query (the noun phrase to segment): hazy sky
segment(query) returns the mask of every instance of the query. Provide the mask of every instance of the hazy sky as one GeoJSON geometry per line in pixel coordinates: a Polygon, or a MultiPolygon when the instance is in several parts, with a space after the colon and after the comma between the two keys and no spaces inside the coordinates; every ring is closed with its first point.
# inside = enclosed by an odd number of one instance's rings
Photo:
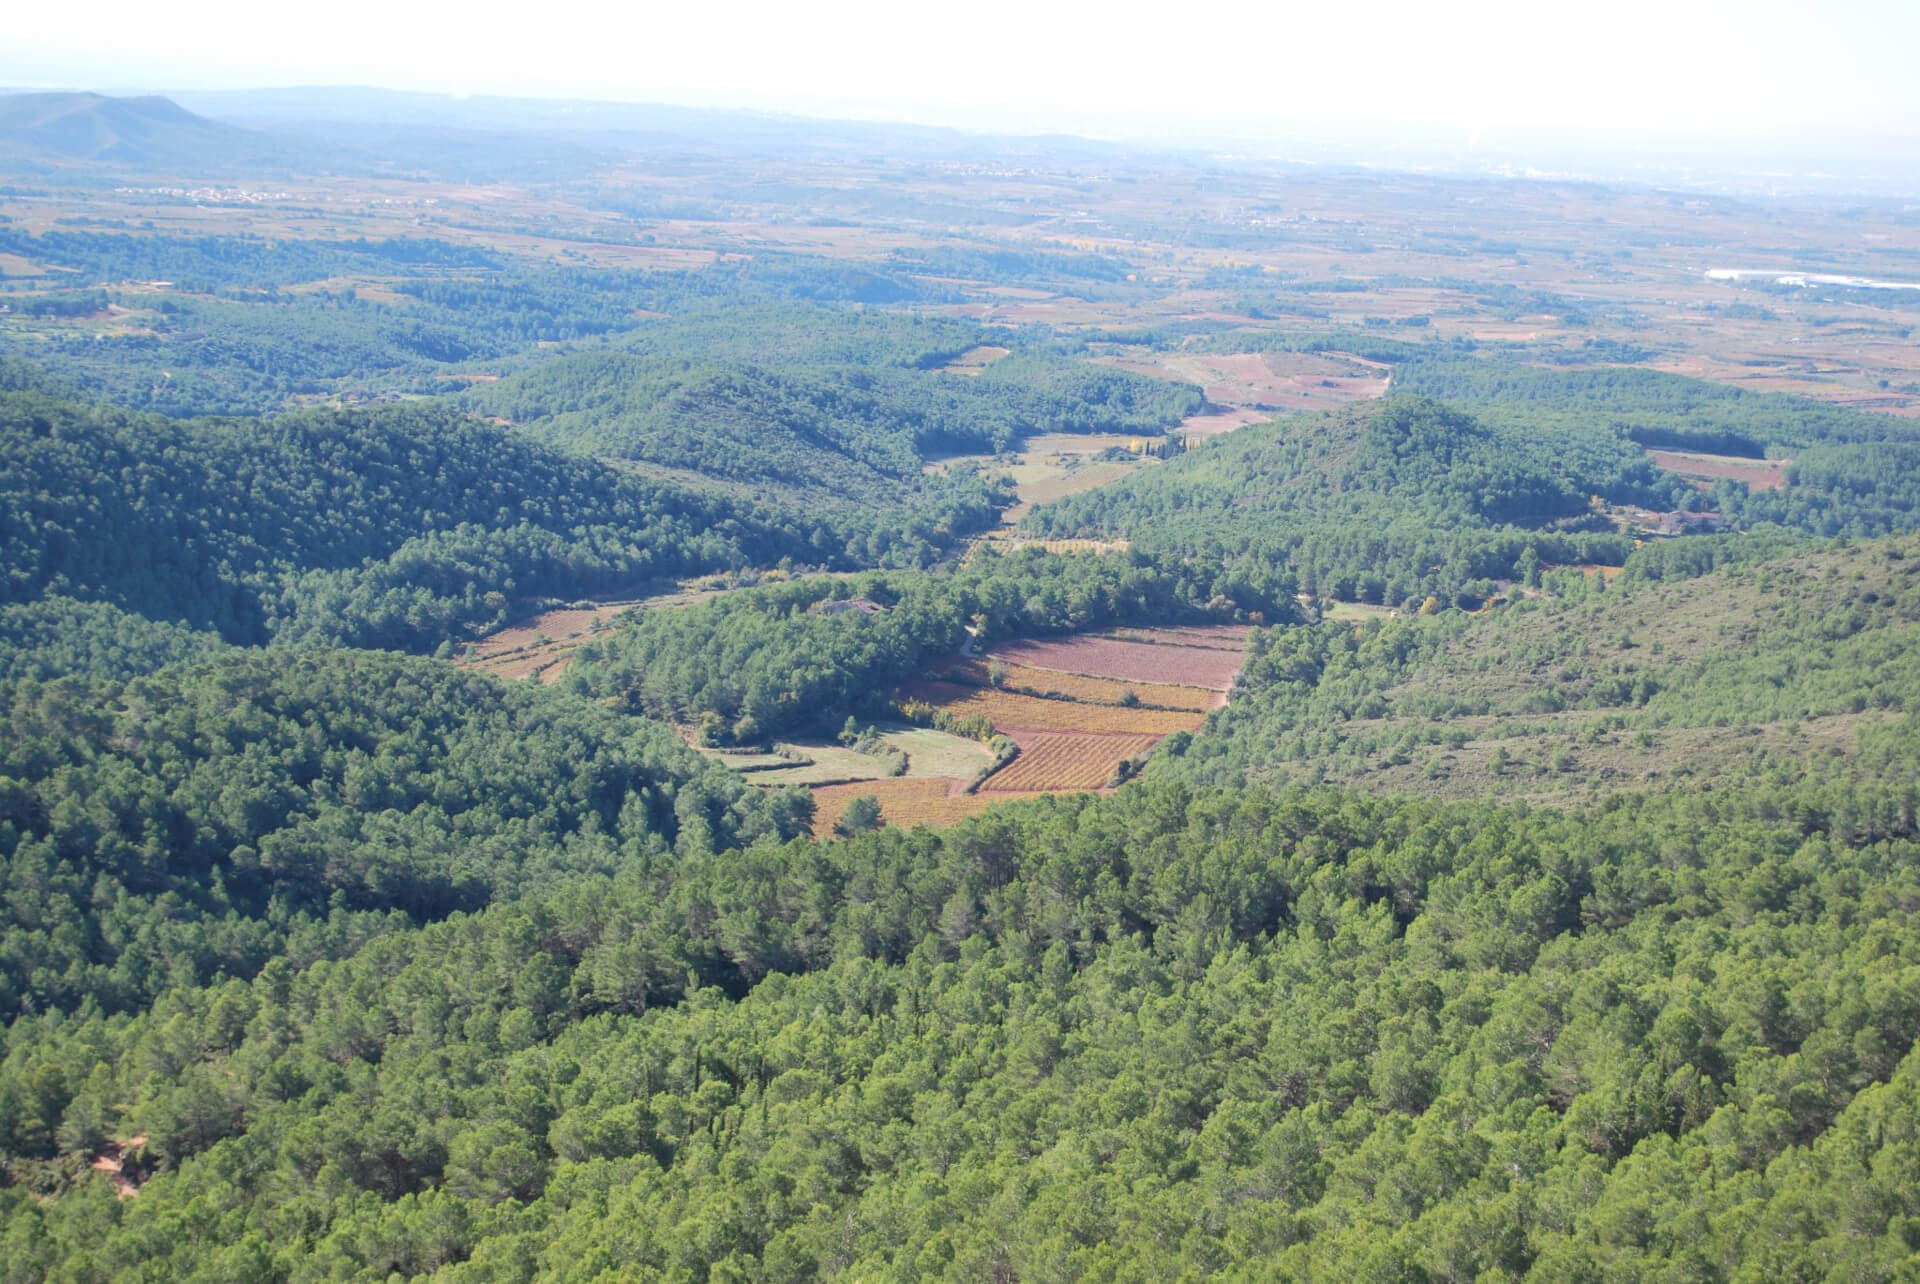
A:
{"type": "Polygon", "coordinates": [[[0,83],[25,86],[231,88],[326,84],[740,106],[972,126],[1053,129],[1108,135],[1226,132],[1252,137],[1344,123],[1422,125],[1473,134],[1538,128],[1661,133],[1680,138],[1759,134],[1789,126],[1920,136],[1920,0],[1520,0],[1225,3],[1221,0],[945,5],[837,0],[828,3],[584,4],[558,0],[449,6],[363,0],[297,5],[231,0],[97,0],[75,5],[19,2],[6,17],[0,83]]]}

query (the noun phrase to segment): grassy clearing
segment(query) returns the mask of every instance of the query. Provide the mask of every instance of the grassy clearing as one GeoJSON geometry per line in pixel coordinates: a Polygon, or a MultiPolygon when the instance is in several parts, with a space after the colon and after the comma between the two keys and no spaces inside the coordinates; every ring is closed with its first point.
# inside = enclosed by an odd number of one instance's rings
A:
{"type": "MultiPolygon", "coordinates": [[[[833,742],[781,741],[771,753],[743,754],[705,748],[700,751],[731,768],[749,773],[753,783],[770,787],[786,785],[818,786],[841,782],[889,779],[890,761],[880,754],[862,753],[833,742]]],[[[991,752],[981,743],[934,729],[900,725],[880,729],[879,738],[884,748],[906,754],[909,767],[902,778],[969,781],[992,762],[991,752]]]]}

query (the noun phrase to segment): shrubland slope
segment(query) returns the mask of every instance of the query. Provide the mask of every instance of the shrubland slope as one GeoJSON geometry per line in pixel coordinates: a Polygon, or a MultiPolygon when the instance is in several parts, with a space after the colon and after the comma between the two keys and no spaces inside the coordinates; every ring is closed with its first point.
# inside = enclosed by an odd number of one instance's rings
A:
{"type": "MultiPolygon", "coordinates": [[[[1596,577],[1575,597],[1529,599],[1479,616],[1456,612],[1373,621],[1338,620],[1256,633],[1234,699],[1182,753],[1159,766],[1201,780],[1338,781],[1391,792],[1518,796],[1567,802],[1670,780],[1698,789],[1727,777],[1802,773],[1815,756],[1877,772],[1859,753],[1920,709],[1920,541],[1908,538],[1820,546],[1689,576],[1646,577],[1630,559],[1627,574],[1609,590],[1596,577]]],[[[1663,566],[1684,559],[1650,548],[1663,566]]]]}

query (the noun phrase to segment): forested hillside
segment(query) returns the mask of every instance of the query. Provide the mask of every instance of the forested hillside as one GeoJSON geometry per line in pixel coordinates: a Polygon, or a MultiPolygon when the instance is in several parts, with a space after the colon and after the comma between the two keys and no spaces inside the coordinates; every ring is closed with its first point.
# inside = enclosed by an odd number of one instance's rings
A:
{"type": "MultiPolygon", "coordinates": [[[[921,474],[929,454],[1003,451],[1029,434],[1051,431],[1161,433],[1201,407],[1199,390],[1053,356],[1005,356],[971,378],[925,368],[943,353],[911,345],[858,366],[800,363],[782,370],[753,363],[714,365],[709,357],[596,354],[557,359],[467,394],[466,403],[547,443],[595,455],[680,468],[777,491],[799,500],[891,504],[935,483],[921,474]]],[[[679,348],[689,336],[683,330],[664,348],[679,348]]]]}
{"type": "Polygon", "coordinates": [[[693,755],[669,729],[582,703],[457,672],[431,661],[321,650],[295,657],[245,652],[123,683],[78,681],[9,684],[0,762],[0,859],[8,870],[0,1009],[7,1015],[79,1008],[114,1011],[143,1006],[168,988],[251,974],[273,957],[297,964],[351,951],[368,937],[586,873],[641,868],[681,851],[706,850],[805,829],[805,797],[767,796],[693,755]]]}
{"type": "Polygon", "coordinates": [[[4,474],[6,600],[20,603],[61,596],[97,600],[251,643],[274,639],[427,649],[492,628],[536,600],[626,590],[650,580],[790,559],[845,564],[928,559],[954,531],[991,520],[996,502],[985,485],[961,480],[937,492],[923,508],[808,515],[626,476],[597,463],[554,452],[441,407],[311,414],[258,421],[177,421],[19,394],[0,394],[0,428],[9,464],[4,474]]]}
{"type": "Polygon", "coordinates": [[[1506,361],[1421,354],[1395,365],[1395,390],[1478,408],[1556,428],[1568,423],[1596,420],[1623,431],[1639,444],[1761,457],[1770,450],[1795,451],[1811,446],[1891,440],[1920,441],[1920,426],[1892,417],[1850,410],[1802,397],[1756,393],[1708,381],[1653,370],[1611,367],[1575,370],[1542,368],[1506,361]]]}
{"type": "Polygon", "coordinates": [[[1658,471],[1639,449],[1602,429],[1544,437],[1494,428],[1435,401],[1397,397],[1381,404],[1314,416],[1295,416],[1233,434],[1124,482],[1036,508],[1024,525],[1044,536],[1124,534],[1142,548],[1267,559],[1293,572],[1308,593],[1352,601],[1418,604],[1431,593],[1444,601],[1491,596],[1491,580],[1519,577],[1523,557],[1538,563],[1622,562],[1632,544],[1591,513],[1591,497],[1671,508],[1687,501],[1685,484],[1658,471]]]}
{"type": "Polygon", "coordinates": [[[665,1275],[1163,1278],[1245,1268],[1287,1276],[1618,1278],[1673,1269],[1709,1276],[1744,1265],[1772,1277],[1896,1278],[1920,1182],[1912,1160],[1919,963],[1904,907],[1919,894],[1910,784],[1901,798],[1853,790],[1850,820],[1770,818],[1797,809],[1793,793],[1678,796],[1583,815],[1165,786],[1005,810],[955,829],[694,855],[370,942],[352,959],[168,994],[151,1013],[112,1023],[95,1013],[17,1021],[0,1074],[0,1138],[20,1184],[6,1191],[8,1276],[99,1275],[134,1260],[159,1273],[317,1278],[428,1274],[459,1280],[665,1275]],[[137,1135],[134,1199],[75,1173],[105,1137],[137,1135]]]}

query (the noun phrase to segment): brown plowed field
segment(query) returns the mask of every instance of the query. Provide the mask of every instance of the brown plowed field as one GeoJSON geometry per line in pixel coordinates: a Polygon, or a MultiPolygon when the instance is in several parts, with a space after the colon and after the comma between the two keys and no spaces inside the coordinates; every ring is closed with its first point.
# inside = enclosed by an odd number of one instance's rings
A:
{"type": "Polygon", "coordinates": [[[1104,636],[1083,636],[1058,640],[1022,640],[994,646],[989,655],[1010,663],[1110,679],[1196,686],[1218,691],[1228,690],[1242,663],[1242,653],[1212,645],[1181,645],[1134,641],[1104,636]]]}
{"type": "Polygon", "coordinates": [[[873,795],[880,801],[882,822],[908,829],[920,825],[939,827],[950,825],[985,808],[993,801],[977,794],[955,793],[951,790],[963,783],[939,778],[890,778],[846,784],[816,787],[812,791],[816,809],[813,828],[815,838],[829,839],[847,804],[858,796],[873,795]]]}
{"type": "Polygon", "coordinates": [[[900,698],[925,701],[958,716],[984,715],[1001,731],[1046,731],[1121,734],[1133,733],[1158,736],[1178,730],[1197,730],[1204,721],[1204,713],[1120,707],[1041,698],[940,681],[922,680],[901,687],[900,698]]]}
{"type": "Polygon", "coordinates": [[[1037,792],[1098,789],[1107,784],[1120,760],[1148,752],[1159,739],[1159,735],[1129,734],[1082,734],[1049,732],[1024,734],[1017,737],[1023,751],[1012,763],[987,779],[981,786],[981,793],[1037,792]]]}
{"type": "Polygon", "coordinates": [[[1785,461],[1765,460],[1691,452],[1650,449],[1646,452],[1660,468],[1689,478],[1706,479],[1727,478],[1744,482],[1753,490],[1778,489],[1785,485],[1785,461]]]}
{"type": "MultiPolygon", "coordinates": [[[[1141,682],[1129,682],[1009,664],[999,688],[1007,692],[1043,696],[1053,692],[1077,701],[1105,704],[1121,704],[1129,692],[1142,704],[1170,709],[1205,711],[1215,706],[1214,694],[1209,688],[1141,682]]],[[[947,665],[943,673],[960,677],[962,683],[991,686],[988,665],[980,660],[966,660],[947,665]]]]}

